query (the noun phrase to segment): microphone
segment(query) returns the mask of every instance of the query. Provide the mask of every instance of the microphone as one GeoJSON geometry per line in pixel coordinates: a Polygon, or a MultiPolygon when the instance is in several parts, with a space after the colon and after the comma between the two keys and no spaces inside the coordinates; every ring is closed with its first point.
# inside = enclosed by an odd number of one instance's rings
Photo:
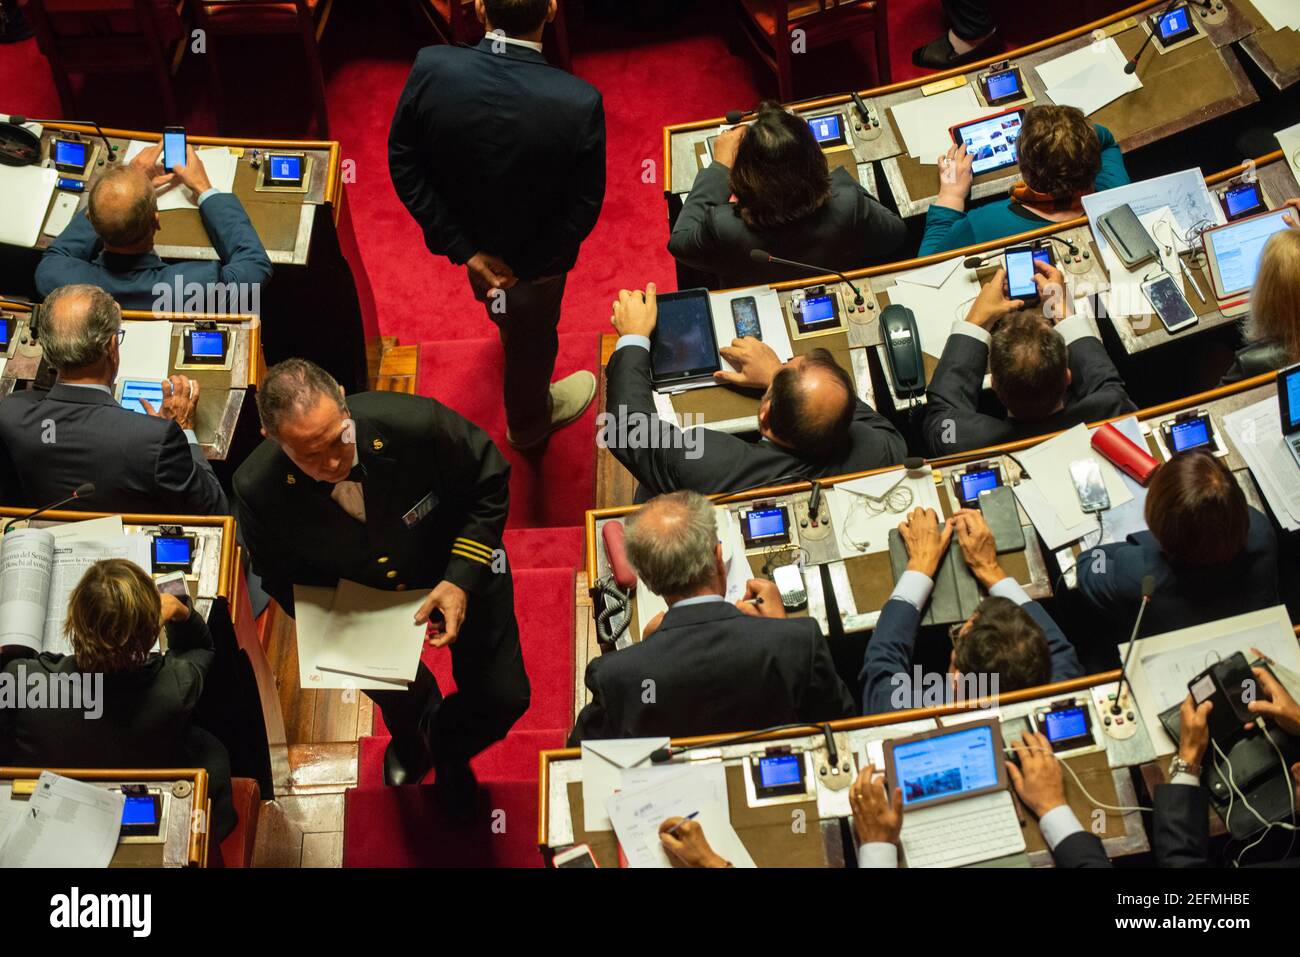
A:
{"type": "Polygon", "coordinates": [[[791,260],[771,255],[767,251],[759,249],[752,249],[749,255],[752,261],[763,264],[778,264],[790,266],[807,270],[815,274],[833,274],[839,277],[855,294],[854,305],[861,306],[866,302],[857,286],[841,271],[791,260]]]}
{"type": "Polygon", "coordinates": [[[1130,640],[1121,669],[1121,677],[1110,711],[1112,716],[1121,716],[1126,709],[1122,706],[1127,678],[1127,667],[1132,656],[1141,622],[1147,607],[1155,590],[1155,581],[1153,575],[1145,575],[1141,582],[1141,601],[1134,625],[1130,636],[1130,640]]]}
{"type": "Polygon", "coordinates": [[[727,111],[725,115],[726,123],[731,126],[739,125],[742,122],[744,115],[743,111],[737,110],[727,111]]]}
{"type": "Polygon", "coordinates": [[[681,754],[701,748],[713,748],[742,742],[780,731],[799,730],[809,733],[822,733],[827,726],[804,723],[793,723],[770,727],[729,737],[677,748],[670,746],[657,749],[650,754],[651,764],[662,764],[681,754]]]}
{"type": "Polygon", "coordinates": [[[1164,10],[1153,19],[1151,28],[1147,36],[1134,55],[1126,64],[1124,68],[1125,74],[1132,75],[1136,72],[1141,55],[1154,38],[1159,23],[1180,0],[1171,0],[1164,10]]]}
{"type": "Polygon", "coordinates": [[[80,485],[68,497],[37,509],[24,516],[19,516],[9,520],[5,525],[1,534],[6,534],[14,524],[20,521],[28,521],[37,516],[72,501],[92,497],[96,489],[95,484],[87,482],[80,485]]]}
{"type": "Polygon", "coordinates": [[[925,459],[920,456],[910,456],[903,459],[902,464],[907,472],[918,471],[924,467],[925,463],[925,459]]]}
{"type": "Polygon", "coordinates": [[[36,119],[14,115],[10,115],[10,122],[20,126],[28,122],[34,122],[44,125],[52,123],[65,123],[75,125],[92,126],[103,141],[107,150],[107,157],[109,162],[114,162],[117,147],[113,146],[98,123],[93,120],[56,120],[36,119]]]}

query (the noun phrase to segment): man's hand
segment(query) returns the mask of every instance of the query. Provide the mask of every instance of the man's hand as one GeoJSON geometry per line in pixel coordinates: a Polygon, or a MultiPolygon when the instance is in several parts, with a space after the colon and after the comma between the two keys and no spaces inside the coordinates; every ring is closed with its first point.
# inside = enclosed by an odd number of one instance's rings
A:
{"type": "Polygon", "coordinates": [[[1007,770],[1016,792],[1029,810],[1040,819],[1050,810],[1066,804],[1064,774],[1060,763],[1053,752],[1050,742],[1044,735],[1032,732],[1024,732],[1018,741],[1013,741],[1011,745],[1020,763],[1006,761],[1007,770]]]}
{"type": "Polygon", "coordinates": [[[1006,269],[1000,266],[990,281],[983,286],[970,308],[966,320],[984,329],[988,330],[1004,316],[1024,306],[1023,300],[1012,300],[1008,298],[1006,290],[1006,269]]]}
{"type": "Polygon", "coordinates": [[[676,866],[691,868],[722,868],[731,867],[730,863],[714,852],[705,838],[702,828],[696,820],[685,820],[680,817],[672,817],[660,823],[659,830],[660,840],[671,862],[676,866]],[[678,827],[674,833],[668,833],[673,827],[678,827]]]}
{"type": "Polygon", "coordinates": [[[1035,259],[1033,280],[1037,288],[1044,315],[1053,324],[1058,323],[1071,315],[1072,309],[1071,300],[1063,273],[1054,266],[1035,259]]]}
{"type": "Polygon", "coordinates": [[[952,538],[953,530],[951,523],[946,522],[940,525],[937,514],[933,509],[917,507],[898,527],[908,554],[907,570],[917,571],[933,579],[952,538]]]}
{"type": "Polygon", "coordinates": [[[720,164],[731,170],[734,166],[740,143],[744,138],[748,130],[747,126],[741,125],[723,132],[719,135],[712,148],[712,162],[720,164]]]}
{"type": "Polygon", "coordinates": [[[657,324],[657,288],[655,283],[647,283],[645,291],[621,289],[617,300],[613,302],[611,323],[620,335],[639,335],[649,338],[653,333],[657,324]]]}
{"type": "MultiPolygon", "coordinates": [[[[1252,713],[1269,718],[1291,736],[1300,736],[1300,705],[1271,673],[1263,668],[1253,668],[1261,694],[1248,704],[1248,708],[1252,713]]],[[[1256,651],[1256,656],[1264,657],[1256,651]]]]}
{"type": "Polygon", "coordinates": [[[874,764],[869,763],[859,774],[850,789],[850,798],[855,834],[860,844],[877,843],[899,844],[903,814],[902,790],[896,787],[891,795],[886,794],[884,775],[877,777],[874,764]]]}
{"type": "Polygon", "coordinates": [[[744,388],[767,389],[783,364],[769,345],[753,337],[746,337],[733,340],[730,346],[722,347],[720,351],[723,358],[739,371],[721,370],[714,373],[714,378],[719,382],[744,388]]]}
{"type": "Polygon", "coordinates": [[[743,598],[736,603],[736,607],[744,614],[755,617],[772,618],[786,618],[785,611],[779,590],[774,582],[763,579],[752,579],[747,582],[746,591],[743,598]],[[761,599],[761,603],[756,604],[753,599],[761,599]]]}
{"type": "Polygon", "coordinates": [[[416,625],[427,624],[426,641],[433,647],[445,647],[455,642],[464,619],[467,606],[467,594],[462,588],[444,579],[429,594],[415,615],[414,621],[416,625]]]}
{"type": "Polygon", "coordinates": [[[142,171],[149,177],[154,188],[160,188],[171,183],[174,177],[172,173],[161,166],[159,161],[162,151],[162,144],[144,148],[132,160],[129,167],[142,171]]]}
{"type": "Polygon", "coordinates": [[[1007,576],[998,561],[996,541],[981,511],[970,509],[961,509],[953,518],[959,544],[971,572],[986,590],[1007,576]]]}
{"type": "Polygon", "coordinates": [[[191,145],[187,144],[185,164],[174,167],[172,171],[179,182],[190,189],[196,198],[212,187],[203,163],[191,145]]]}
{"type": "Polygon", "coordinates": [[[471,285],[478,293],[482,294],[494,289],[508,289],[514,286],[517,280],[510,266],[499,257],[483,251],[478,251],[465,263],[471,285]]]}
{"type": "Polygon", "coordinates": [[[160,597],[161,607],[161,619],[163,624],[175,621],[183,621],[188,619],[190,615],[190,608],[183,602],[171,594],[162,593],[160,597]]]}
{"type": "Polygon", "coordinates": [[[1182,703],[1180,710],[1180,737],[1177,755],[1188,764],[1199,766],[1209,745],[1210,734],[1208,723],[1210,713],[1213,708],[1213,701],[1207,700],[1196,706],[1190,693],[1182,703]]]}
{"type": "Polygon", "coordinates": [[[161,382],[163,401],[161,410],[155,410],[149,401],[143,398],[139,400],[149,415],[173,420],[181,429],[193,429],[195,413],[199,401],[200,389],[199,383],[182,375],[174,375],[161,382]]]}
{"type": "Polygon", "coordinates": [[[936,201],[937,205],[963,212],[969,194],[973,180],[973,157],[967,152],[964,144],[954,144],[938,161],[940,177],[940,186],[936,201]]]}

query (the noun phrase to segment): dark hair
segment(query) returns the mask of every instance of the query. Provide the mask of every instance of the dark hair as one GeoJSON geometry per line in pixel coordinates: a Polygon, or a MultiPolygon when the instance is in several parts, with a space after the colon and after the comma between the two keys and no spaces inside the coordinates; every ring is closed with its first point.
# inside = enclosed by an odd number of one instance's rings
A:
{"type": "Polygon", "coordinates": [[[828,201],[831,188],[829,166],[807,122],[769,101],[760,105],[758,115],[740,142],[730,180],[741,219],[751,228],[770,229],[782,227],[811,215],[828,201]]]}
{"type": "Polygon", "coordinates": [[[1007,410],[1014,418],[1028,422],[1040,421],[1054,412],[1067,387],[1068,354],[1064,339],[1038,310],[1026,309],[1011,313],[1001,319],[992,331],[990,349],[990,371],[995,392],[1007,410]]]}
{"type": "Polygon", "coordinates": [[[340,393],[339,383],[323,369],[306,359],[292,358],[276,364],[267,371],[256,392],[256,403],[262,427],[270,437],[276,437],[286,416],[314,409],[320,395],[334,399],[346,414],[346,405],[340,393]]]}
{"type": "Polygon", "coordinates": [[[954,668],[962,674],[996,674],[998,678],[998,692],[1003,693],[1046,684],[1051,681],[1051,656],[1045,633],[1032,617],[1014,602],[1004,597],[988,597],[977,607],[970,630],[964,635],[954,640],[954,668]]]}
{"type": "Polygon", "coordinates": [[[1173,563],[1207,568],[1225,565],[1242,553],[1247,543],[1250,519],[1245,495],[1227,467],[1210,452],[1198,449],[1177,454],[1157,469],[1150,483],[1145,504],[1145,516],[1149,529],[1173,563]]]}
{"type": "Polygon", "coordinates": [[[544,23],[549,7],[549,0],[483,0],[487,19],[492,27],[513,36],[531,33],[544,23]]]}
{"type": "Polygon", "coordinates": [[[1096,131],[1077,107],[1043,104],[1027,110],[1017,143],[1018,163],[1026,184],[1035,191],[1058,197],[1068,197],[1091,192],[1101,168],[1101,146],[1096,131]]]}
{"type": "Polygon", "coordinates": [[[803,456],[816,461],[829,460],[846,445],[855,410],[855,393],[851,377],[835,360],[832,354],[823,347],[805,353],[799,366],[784,365],[773,379],[768,395],[769,403],[768,426],[774,435],[803,456]],[[818,369],[829,375],[843,387],[845,394],[844,404],[834,415],[818,417],[809,410],[804,378],[818,369]]]}

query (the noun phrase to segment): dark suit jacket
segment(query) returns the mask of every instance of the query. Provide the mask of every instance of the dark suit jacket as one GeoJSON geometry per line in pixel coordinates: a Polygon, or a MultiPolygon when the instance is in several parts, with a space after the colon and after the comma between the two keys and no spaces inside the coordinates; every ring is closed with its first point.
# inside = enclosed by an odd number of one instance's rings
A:
{"type": "Polygon", "coordinates": [[[1128,536],[1126,542],[1109,544],[1083,552],[1076,567],[1080,591],[1111,621],[1129,626],[1138,610],[1143,576],[1151,574],[1157,586],[1143,620],[1144,634],[1160,634],[1279,604],[1278,583],[1278,541],[1269,519],[1251,507],[1246,550],[1225,568],[1201,569],[1176,567],[1167,560],[1154,536],[1147,530],[1128,536]],[[1098,561],[1097,551],[1104,553],[1105,561],[1098,561]]]}
{"type": "Polygon", "coordinates": [[[810,619],[759,619],[743,614],[732,605],[722,601],[670,608],[658,629],[638,644],[600,656],[589,663],[585,681],[594,698],[580,713],[569,739],[570,747],[586,739],[656,736],[685,736],[754,730],[787,723],[819,722],[851,716],[855,710],[852,695],[837,674],[827,644],[816,622],[810,619]],[[653,702],[646,702],[648,680],[653,681],[653,702]]]}
{"type": "Polygon", "coordinates": [[[877,468],[901,462],[907,454],[905,440],[885,418],[858,399],[848,447],[842,455],[826,463],[810,462],[767,440],[752,441],[707,428],[692,429],[692,449],[685,449],[683,431],[656,416],[651,385],[649,352],[638,345],[628,345],[615,351],[607,367],[607,412],[600,439],[652,496],[685,488],[703,493],[736,492],[772,483],[780,479],[815,478],[877,468]]]}
{"type": "MultiPolygon", "coordinates": [[[[868,644],[861,673],[863,713],[867,715],[914,707],[912,696],[913,651],[920,621],[920,612],[909,602],[902,599],[891,599],[886,602],[868,644]]],[[[1083,668],[1071,644],[1061,630],[1038,602],[1031,601],[1022,607],[1045,632],[1051,657],[1051,682],[1083,676],[1083,668]]]]}
{"type": "MultiPolygon", "coordinates": [[[[1203,787],[1181,784],[1160,784],[1155,788],[1153,804],[1152,841],[1157,866],[1178,868],[1211,867],[1209,829],[1209,804],[1207,795],[1203,787]]],[[[1300,858],[1291,857],[1278,861],[1254,866],[1300,868],[1300,858]]]]}
{"type": "Polygon", "coordinates": [[[846,171],[837,167],[831,174],[831,194],[826,204],[808,217],[777,230],[757,230],[745,224],[731,200],[730,169],[715,162],[698,173],[692,189],[672,229],[668,249],[676,259],[700,271],[720,275],[721,287],[745,286],[795,278],[807,278],[809,271],[755,263],[748,258],[751,250],[760,248],[775,256],[845,271],[880,261],[899,248],[907,233],[903,220],[882,206],[846,171]]]}
{"type": "Polygon", "coordinates": [[[198,515],[230,514],[227,498],[199,446],[190,444],[174,421],[125,410],[105,391],[57,384],[48,393],[32,390],[14,393],[0,403],[0,480],[6,505],[38,507],[63,498],[84,481],[93,481],[97,489],[93,497],[74,505],[98,511],[198,515]]]}
{"type": "Polygon", "coordinates": [[[1058,868],[1074,869],[1087,868],[1112,868],[1113,865],[1106,853],[1102,842],[1096,835],[1086,831],[1080,831],[1072,834],[1060,842],[1052,852],[1053,861],[1058,868]]]}
{"type": "Polygon", "coordinates": [[[1236,352],[1233,363],[1222,377],[1221,384],[1231,384],[1263,373],[1276,371],[1290,364],[1289,357],[1282,345],[1271,340],[1261,340],[1244,346],[1236,352]]]}
{"type": "Polygon", "coordinates": [[[950,335],[927,390],[927,404],[923,430],[929,455],[940,456],[976,449],[1069,428],[1080,423],[1093,422],[1137,410],[1101,341],[1089,335],[1077,339],[1068,347],[1068,360],[1072,378],[1062,410],[1039,422],[1022,423],[978,411],[983,378],[988,370],[989,347],[970,335],[955,333],[950,335]]]}
{"type": "Polygon", "coordinates": [[[497,570],[492,570],[507,517],[509,465],[484,431],[433,399],[390,392],[369,392],[349,397],[348,404],[355,422],[367,522],[354,521],[330,496],[333,486],[310,479],[270,439],[263,442],[236,471],[234,482],[236,514],[264,588],[292,615],[294,584],[334,587],[342,577],[377,589],[431,588],[446,579],[472,594],[486,594],[509,579],[502,552],[497,570]],[[410,525],[402,518],[422,503],[433,505],[426,516],[410,525]]]}
{"type": "MultiPolygon", "coordinates": [[[[42,297],[63,285],[83,283],[99,286],[115,298],[123,308],[152,310],[161,293],[154,290],[160,284],[168,289],[173,311],[182,311],[182,304],[174,302],[176,283],[208,285],[217,283],[256,284],[268,282],[273,271],[271,262],[238,197],[231,193],[216,193],[199,205],[199,215],[220,261],[191,261],[167,264],[155,253],[132,255],[102,252],[102,243],[83,211],[76,214],[60,236],[48,247],[37,268],[34,281],[42,297]]],[[[226,311],[237,311],[232,301],[226,311]]]]}
{"type": "Polygon", "coordinates": [[[488,38],[472,49],[443,45],[427,47],[419,53],[398,104],[389,135],[389,168],[397,194],[423,230],[428,250],[461,265],[480,250],[502,257],[521,280],[564,274],[575,265],[580,244],[593,229],[603,202],[605,187],[605,129],[602,97],[589,83],[549,65],[539,52],[488,38]]]}

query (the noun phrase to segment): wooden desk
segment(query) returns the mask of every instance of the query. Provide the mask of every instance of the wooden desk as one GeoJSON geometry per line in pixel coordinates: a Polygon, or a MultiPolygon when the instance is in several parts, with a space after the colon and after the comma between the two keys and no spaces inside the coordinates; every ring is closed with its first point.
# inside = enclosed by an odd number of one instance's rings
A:
{"type": "MultiPolygon", "coordinates": [[[[365,336],[379,334],[373,301],[346,208],[340,143],[332,141],[253,140],[191,135],[187,140],[195,147],[226,147],[237,159],[233,192],[238,195],[275,268],[274,278],[259,290],[264,343],[270,363],[294,356],[307,356],[327,368],[350,392],[366,389],[365,336]],[[275,192],[259,189],[259,171],[251,165],[267,151],[302,152],[310,166],[303,192],[275,192]]],[[[166,260],[219,260],[196,209],[161,211],[162,227],[156,238],[156,252],[166,260]]],[[[34,247],[0,246],[0,288],[28,299],[37,299],[32,279],[41,254],[56,237],[42,233],[34,247]]],[[[48,154],[55,135],[79,137],[93,153],[84,178],[86,187],[78,202],[84,211],[91,187],[111,164],[104,142],[92,127],[57,122],[45,125],[42,135],[42,165],[51,165],[48,154]]],[[[160,133],[107,129],[103,131],[120,160],[132,141],[157,143],[160,133]]]]}
{"type": "Polygon", "coordinates": [[[163,801],[163,820],[158,838],[120,837],[117,849],[109,864],[110,868],[145,867],[151,868],[208,867],[209,828],[192,826],[201,810],[204,820],[211,820],[211,807],[208,790],[208,772],[204,769],[84,769],[0,767],[0,822],[5,822],[13,809],[25,805],[25,798],[14,794],[16,781],[35,780],[45,770],[108,790],[117,790],[124,784],[140,784],[161,789],[163,801]]]}
{"type": "MultiPolygon", "coordinates": [[[[232,776],[255,778],[267,799],[275,794],[275,786],[286,787],[289,773],[287,741],[275,677],[259,641],[244,581],[234,517],[120,514],[126,533],[156,534],[160,525],[180,525],[185,535],[195,537],[195,567],[186,580],[196,610],[206,618],[217,653],[196,713],[199,724],[220,738],[230,753],[232,776]]],[[[110,513],[60,510],[44,513],[29,524],[34,528],[106,517],[110,513]]],[[[0,506],[0,522],[28,514],[31,510],[0,506]]]]}
{"type": "MultiPolygon", "coordinates": [[[[241,421],[256,423],[255,409],[244,410],[252,404],[251,395],[266,368],[261,346],[261,320],[255,316],[232,316],[155,314],[123,309],[124,326],[129,330],[130,323],[162,321],[171,323],[172,344],[167,374],[183,374],[197,381],[201,389],[194,430],[206,458],[213,461],[226,461],[241,421]],[[216,321],[218,329],[229,333],[230,368],[178,369],[184,358],[182,336],[185,329],[202,320],[216,321]]],[[[41,372],[42,346],[30,329],[32,306],[26,303],[0,302],[0,316],[11,316],[16,323],[8,359],[0,376],[0,401],[13,392],[34,387],[40,381],[41,387],[49,388],[40,378],[53,370],[41,372]]]]}
{"type": "MultiPolygon", "coordinates": [[[[546,859],[577,841],[588,842],[602,867],[617,866],[613,851],[613,831],[585,834],[572,798],[581,799],[582,765],[580,748],[542,751],[540,757],[538,842],[546,859]]],[[[840,753],[851,762],[848,781],[864,766],[873,743],[934,727],[935,719],[958,714],[976,705],[971,703],[830,721],[840,753]]],[[[1155,760],[1155,751],[1141,723],[1135,736],[1120,742],[1097,734],[1105,749],[1080,757],[1065,757],[1090,784],[1113,790],[1119,807],[1136,804],[1132,770],[1155,760]]],[[[812,774],[817,828],[808,820],[808,840],[793,843],[782,835],[782,850],[801,854],[802,863],[812,866],[844,866],[840,842],[849,827],[847,788],[834,789],[812,774]],[[818,862],[818,847],[827,849],[818,862]]],[[[1116,671],[1006,694],[997,701],[1004,739],[1017,739],[1033,709],[1068,696],[1086,697],[1092,702],[1114,691],[1120,672],[1116,671]]],[[[726,745],[724,736],[673,739],[673,745],[718,743],[693,752],[689,761],[720,762],[728,767],[729,777],[742,770],[745,759],[774,744],[788,745],[816,760],[825,756],[824,736],[811,730],[773,733],[749,742],[726,745]]],[[[1149,845],[1139,812],[1106,815],[1102,843],[1111,858],[1147,852],[1149,845]]],[[[744,796],[731,787],[732,820],[748,850],[761,867],[776,857],[773,834],[765,833],[744,796]]],[[[1025,814],[1027,858],[1002,859],[1009,865],[1050,866],[1052,862],[1033,817],[1025,814]]],[[[1092,825],[1092,807],[1067,775],[1067,797],[1084,827],[1092,825]]],[[[787,832],[790,812],[785,810],[787,832]]]]}
{"type": "Polygon", "coordinates": [[[1243,33],[1240,43],[1241,48],[1279,90],[1287,89],[1300,80],[1300,32],[1293,30],[1276,31],[1268,23],[1249,0],[1237,0],[1233,4],[1233,12],[1243,33]]]}

